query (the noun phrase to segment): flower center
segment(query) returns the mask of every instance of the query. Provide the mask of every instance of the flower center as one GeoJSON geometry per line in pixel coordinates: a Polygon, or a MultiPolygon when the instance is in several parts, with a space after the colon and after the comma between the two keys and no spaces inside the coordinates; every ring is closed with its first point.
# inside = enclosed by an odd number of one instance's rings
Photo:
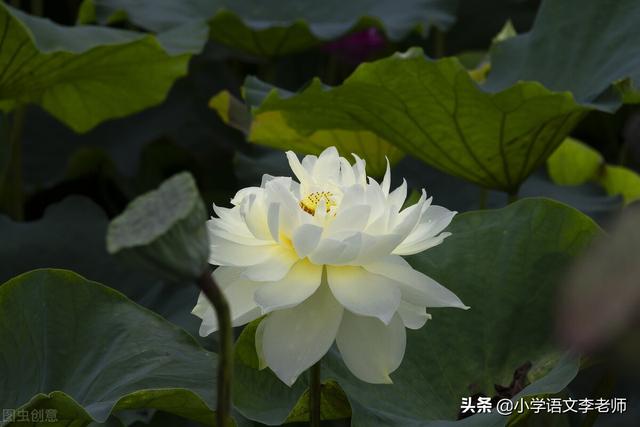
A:
{"type": "Polygon", "coordinates": [[[332,193],[327,191],[321,192],[315,192],[308,195],[300,201],[299,206],[306,212],[314,216],[319,203],[324,199],[325,208],[327,213],[329,213],[331,208],[332,207],[336,206],[332,193]]]}

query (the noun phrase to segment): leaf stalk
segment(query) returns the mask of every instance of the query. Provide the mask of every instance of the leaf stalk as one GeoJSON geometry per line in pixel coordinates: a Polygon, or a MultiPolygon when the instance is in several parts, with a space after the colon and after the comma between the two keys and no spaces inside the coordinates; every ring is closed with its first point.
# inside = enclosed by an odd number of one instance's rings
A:
{"type": "Polygon", "coordinates": [[[207,298],[215,308],[219,329],[219,356],[217,386],[217,396],[216,425],[220,427],[231,427],[231,379],[233,371],[233,341],[230,308],[226,298],[217,284],[208,268],[207,268],[198,281],[198,285],[207,298]]]}
{"type": "Polygon", "coordinates": [[[6,166],[6,170],[0,177],[0,212],[5,212],[13,219],[19,221],[24,218],[23,207],[24,198],[23,189],[22,164],[22,144],[23,134],[26,112],[26,107],[22,105],[14,109],[11,119],[11,123],[8,138],[9,149],[8,154],[9,159],[6,166]]]}
{"type": "Polygon", "coordinates": [[[310,416],[310,427],[320,427],[321,423],[321,387],[322,389],[321,380],[321,361],[319,361],[311,367],[309,372],[310,378],[309,412],[310,416]]]}

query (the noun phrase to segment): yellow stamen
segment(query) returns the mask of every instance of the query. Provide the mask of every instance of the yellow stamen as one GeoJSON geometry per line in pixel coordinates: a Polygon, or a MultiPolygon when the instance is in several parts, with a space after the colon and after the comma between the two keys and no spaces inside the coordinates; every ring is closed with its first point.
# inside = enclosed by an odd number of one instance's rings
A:
{"type": "Polygon", "coordinates": [[[324,200],[326,212],[329,213],[332,206],[336,206],[332,193],[325,191],[321,192],[311,193],[301,200],[299,204],[302,209],[306,212],[312,215],[315,215],[316,209],[321,200],[324,200]]]}

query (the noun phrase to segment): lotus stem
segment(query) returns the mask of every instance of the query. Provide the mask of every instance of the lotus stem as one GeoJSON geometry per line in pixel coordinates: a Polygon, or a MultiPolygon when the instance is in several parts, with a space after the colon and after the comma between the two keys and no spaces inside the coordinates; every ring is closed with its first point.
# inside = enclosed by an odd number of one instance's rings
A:
{"type": "Polygon", "coordinates": [[[219,329],[219,355],[217,385],[217,394],[216,425],[220,427],[226,427],[231,426],[231,381],[233,370],[233,356],[232,352],[233,344],[232,329],[230,311],[228,303],[224,295],[215,281],[210,271],[207,268],[198,281],[199,287],[214,307],[215,308],[219,329]]]}
{"type": "Polygon", "coordinates": [[[436,60],[445,56],[445,35],[443,31],[436,27],[433,27],[432,33],[433,41],[433,56],[436,60]]]}
{"type": "Polygon", "coordinates": [[[23,219],[23,203],[24,199],[23,190],[22,165],[22,142],[26,111],[25,105],[20,105],[14,111],[11,117],[11,121],[8,139],[9,145],[8,161],[5,172],[0,175],[0,211],[4,211],[15,220],[19,221],[23,219]]]}
{"type": "Polygon", "coordinates": [[[311,367],[309,372],[310,374],[310,388],[309,403],[310,425],[312,427],[320,427],[321,417],[321,361],[319,361],[311,367]]]}

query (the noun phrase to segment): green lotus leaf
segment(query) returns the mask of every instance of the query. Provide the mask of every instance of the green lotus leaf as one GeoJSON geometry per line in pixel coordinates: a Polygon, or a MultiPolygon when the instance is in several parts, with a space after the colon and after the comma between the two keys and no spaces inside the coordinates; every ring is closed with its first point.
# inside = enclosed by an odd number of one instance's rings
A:
{"type": "Polygon", "coordinates": [[[200,347],[187,333],[153,313],[137,305],[118,292],[66,270],[42,269],[20,275],[0,286],[0,385],[0,407],[20,411],[46,409],[55,411],[52,415],[60,425],[86,425],[92,422],[105,422],[110,414],[129,409],[152,408],[172,413],[209,425],[214,423],[216,356],[200,347]]]}
{"type": "Polygon", "coordinates": [[[85,132],[105,120],[125,116],[162,102],[176,79],[186,74],[190,54],[168,54],[155,37],[128,31],[96,27],[65,27],[44,19],[28,15],[7,5],[3,1],[0,5],[0,110],[9,111],[21,104],[36,103],[77,132],[85,132]]]}
{"type": "Polygon", "coordinates": [[[570,93],[551,92],[536,82],[520,82],[500,92],[488,93],[475,83],[457,59],[449,58],[434,61],[425,57],[420,49],[415,48],[375,62],[363,64],[338,87],[328,88],[315,79],[311,85],[298,94],[284,96],[273,89],[254,111],[250,139],[266,138],[260,129],[268,124],[282,132],[286,131],[309,137],[319,132],[365,132],[387,142],[445,172],[466,179],[483,187],[514,193],[533,170],[540,166],[562,141],[587,110],[576,103],[570,93]]]}
{"type": "Polygon", "coordinates": [[[570,91],[579,102],[606,111],[613,111],[618,108],[625,97],[627,102],[638,102],[638,85],[640,81],[640,34],[637,30],[637,23],[640,16],[640,3],[635,0],[569,0],[559,1],[547,0],[542,3],[531,31],[505,41],[497,46],[491,54],[492,70],[487,83],[492,90],[505,89],[522,80],[532,80],[540,82],[548,88],[557,91],[570,91]],[[606,10],[606,19],[602,18],[606,10]]]}
{"type": "Polygon", "coordinates": [[[189,31],[198,32],[202,24],[209,25],[210,37],[224,44],[254,55],[271,56],[296,52],[342,36],[353,30],[362,29],[374,26],[384,31],[388,38],[395,41],[402,39],[414,29],[426,34],[431,26],[437,26],[442,29],[448,28],[454,21],[457,2],[445,0],[398,0],[392,3],[382,0],[359,0],[347,2],[332,0],[321,2],[304,2],[293,0],[192,0],[177,2],[170,0],[144,0],[135,2],[124,0],[84,0],[79,18],[80,22],[97,22],[106,24],[126,19],[142,28],[159,33],[181,29],[180,37],[188,37],[189,31]]]}
{"type": "MultiPolygon", "coordinates": [[[[399,149],[370,131],[332,129],[326,130],[319,130],[307,135],[299,132],[294,128],[288,125],[282,113],[277,111],[251,114],[249,107],[226,91],[222,91],[211,99],[209,106],[214,109],[225,123],[242,131],[249,141],[281,150],[293,150],[299,153],[318,155],[327,147],[335,146],[342,157],[351,158],[353,152],[366,161],[368,175],[375,177],[382,177],[386,171],[387,158],[392,166],[404,157],[404,153],[399,149]]],[[[291,93],[269,85],[254,78],[247,78],[244,88],[244,95],[249,105],[259,104],[271,91],[276,91],[282,96],[290,96],[291,93]]]]}
{"type": "Polygon", "coordinates": [[[146,268],[176,282],[195,281],[208,267],[209,242],[206,227],[207,213],[195,182],[190,173],[182,172],[163,182],[158,189],[149,192],[137,198],[130,203],[122,214],[112,220],[107,231],[107,249],[109,253],[116,254],[129,259],[146,268]]]}

